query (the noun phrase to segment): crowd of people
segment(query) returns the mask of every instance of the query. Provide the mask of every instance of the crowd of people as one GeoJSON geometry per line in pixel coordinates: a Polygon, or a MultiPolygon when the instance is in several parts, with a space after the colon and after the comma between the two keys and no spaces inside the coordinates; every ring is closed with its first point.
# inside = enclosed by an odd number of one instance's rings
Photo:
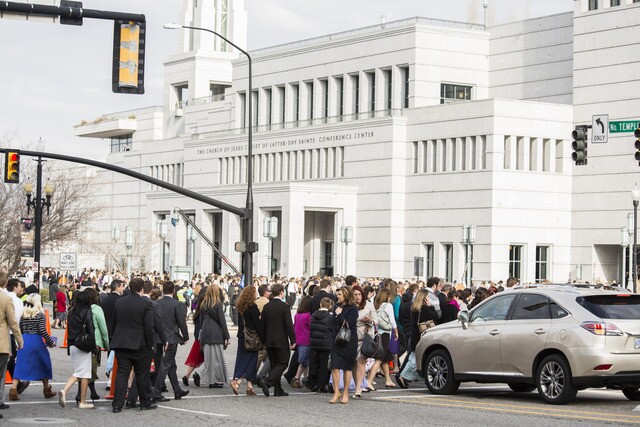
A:
{"type": "MultiPolygon", "coordinates": [[[[45,328],[45,313],[38,289],[0,273],[0,375],[8,369],[14,381],[9,391],[9,400],[18,400],[30,381],[42,381],[45,399],[57,396],[60,406],[67,407],[67,396],[77,382],[76,403],[81,410],[95,407],[88,400],[100,399],[95,386],[99,367],[104,365],[108,374],[116,376],[112,411],[117,414],[124,408],[156,409],[158,402],[168,401],[167,377],[176,401],[188,395],[191,382],[198,387],[204,382],[212,389],[228,387],[238,396],[245,381],[244,392],[248,397],[257,395],[254,385],[266,396],[288,396],[282,385],[282,377],[292,388],[330,394],[329,403],[346,404],[380,388],[408,388],[412,381],[423,381],[416,367],[414,350],[424,329],[443,323],[455,321],[460,310],[471,307],[503,289],[501,282],[471,289],[434,279],[399,282],[389,279],[371,279],[360,281],[355,277],[314,277],[307,279],[258,277],[245,286],[242,279],[236,276],[196,275],[189,281],[173,280],[159,273],[134,274],[127,278],[117,273],[89,270],[73,278],[48,270],[45,276],[54,313],[52,328],[67,328],[68,353],[73,372],[62,389],[56,393],[51,389],[52,367],[48,349],[57,345],[45,328]],[[237,348],[233,373],[229,375],[225,353],[232,340],[230,327],[236,327],[237,348]],[[190,344],[190,350],[185,362],[185,375],[179,380],[177,355],[178,345],[190,344]],[[189,336],[192,321],[194,334],[189,336]]],[[[3,384],[0,384],[0,409],[6,408],[3,384]]],[[[518,282],[510,278],[505,285],[509,288],[518,282]]]]}

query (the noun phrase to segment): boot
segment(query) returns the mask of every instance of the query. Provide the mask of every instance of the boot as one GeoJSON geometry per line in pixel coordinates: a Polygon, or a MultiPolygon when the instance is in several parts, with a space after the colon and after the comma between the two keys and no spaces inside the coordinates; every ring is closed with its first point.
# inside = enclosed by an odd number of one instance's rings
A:
{"type": "Polygon", "coordinates": [[[9,393],[9,397],[11,401],[19,401],[20,399],[17,389],[11,388],[9,393]]]}
{"type": "Polygon", "coordinates": [[[57,393],[53,391],[52,392],[52,387],[53,386],[49,385],[43,389],[43,391],[44,397],[48,399],[49,398],[56,396],[57,393]]]}
{"type": "Polygon", "coordinates": [[[93,401],[98,400],[100,399],[100,395],[97,392],[95,388],[95,382],[92,382],[88,384],[88,388],[90,389],[90,397],[93,401]]]}

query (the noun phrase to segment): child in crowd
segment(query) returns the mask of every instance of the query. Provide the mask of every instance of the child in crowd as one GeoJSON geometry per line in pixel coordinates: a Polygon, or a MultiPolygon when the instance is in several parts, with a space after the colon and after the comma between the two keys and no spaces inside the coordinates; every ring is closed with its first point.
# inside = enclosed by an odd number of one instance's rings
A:
{"type": "Polygon", "coordinates": [[[302,388],[301,381],[301,377],[303,373],[307,378],[310,356],[310,341],[311,303],[312,297],[307,295],[303,297],[298,306],[297,312],[294,317],[294,326],[296,341],[296,345],[298,352],[298,360],[299,364],[296,375],[291,384],[293,388],[302,388]]]}
{"type": "Polygon", "coordinates": [[[332,340],[332,336],[333,316],[331,312],[334,302],[329,298],[325,297],[320,302],[320,308],[311,316],[310,329],[310,343],[312,351],[310,361],[310,368],[311,372],[317,372],[317,378],[310,378],[309,384],[311,389],[316,389],[321,392],[328,392],[329,376],[329,369],[328,364],[332,340]]]}

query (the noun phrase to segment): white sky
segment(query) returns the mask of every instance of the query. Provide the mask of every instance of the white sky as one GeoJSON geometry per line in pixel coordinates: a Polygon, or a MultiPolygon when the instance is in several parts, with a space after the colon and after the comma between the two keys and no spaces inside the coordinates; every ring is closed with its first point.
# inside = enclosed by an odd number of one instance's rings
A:
{"type": "MultiPolygon", "coordinates": [[[[112,21],[86,20],[81,27],[0,18],[0,81],[4,82],[0,95],[0,137],[12,132],[32,147],[41,136],[47,151],[82,156],[100,157],[106,154],[109,141],[74,137],[73,126],[83,120],[92,120],[103,114],[162,104],[163,62],[177,47],[177,31],[163,30],[163,23],[177,21],[183,0],[83,0],[84,8],[145,14],[147,19],[145,95],[124,95],[111,93],[111,72],[113,25],[112,21]]],[[[357,28],[379,23],[382,15],[389,21],[418,16],[478,23],[483,23],[483,0],[244,0],[248,14],[248,48],[255,49],[357,28]]],[[[490,0],[488,19],[489,24],[506,22],[570,11],[573,7],[573,0],[490,0]]]]}

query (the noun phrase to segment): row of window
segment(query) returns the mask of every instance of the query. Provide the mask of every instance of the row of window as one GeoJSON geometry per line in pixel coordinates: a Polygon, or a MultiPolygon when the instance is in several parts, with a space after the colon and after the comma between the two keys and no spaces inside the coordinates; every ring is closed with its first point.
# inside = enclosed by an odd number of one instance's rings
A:
{"type": "MultiPolygon", "coordinates": [[[[371,112],[409,107],[409,83],[410,75],[408,66],[394,66],[366,71],[284,84],[252,90],[252,126],[269,126],[280,123],[310,121],[315,119],[349,115],[358,115],[363,112],[371,112]]],[[[238,92],[239,106],[239,120],[241,129],[247,126],[246,114],[247,106],[246,92],[238,92]]]]}
{"type": "MultiPolygon", "coordinates": [[[[452,243],[445,243],[441,245],[441,255],[444,261],[444,274],[442,275],[435,271],[434,267],[435,255],[435,244],[424,244],[424,257],[414,257],[414,275],[427,278],[435,276],[443,276],[447,282],[452,282],[454,279],[454,248],[452,243]]],[[[542,245],[536,245],[535,272],[535,282],[538,283],[550,279],[550,263],[551,257],[550,250],[550,246],[542,245]]],[[[524,245],[510,245],[508,254],[509,270],[509,277],[514,277],[519,280],[523,278],[523,265],[524,245]]],[[[468,265],[463,266],[469,270],[470,277],[473,278],[473,245],[469,245],[465,250],[465,259],[470,261],[468,265]],[[469,249],[469,254],[466,253],[469,249]]]]}
{"type": "Polygon", "coordinates": [[[516,170],[561,173],[563,169],[562,165],[563,141],[559,140],[542,138],[517,136],[505,136],[504,143],[504,170],[516,170]]]}
{"type": "Polygon", "coordinates": [[[413,173],[428,173],[486,169],[486,135],[471,137],[417,141],[413,143],[413,173]]]}
{"type": "MultiPolygon", "coordinates": [[[[253,155],[253,170],[254,182],[272,182],[332,178],[339,178],[344,176],[344,147],[329,147],[313,149],[253,155]]],[[[223,185],[232,184],[241,184],[246,183],[246,156],[235,156],[218,159],[219,165],[219,184],[223,185]]]]}
{"type": "MultiPolygon", "coordinates": [[[[619,5],[623,4],[623,0],[589,0],[588,3],[588,10],[596,10],[602,7],[607,3],[605,2],[609,2],[610,7],[621,6],[619,5]]],[[[628,3],[640,3],[640,0],[632,0],[628,3]]],[[[625,5],[627,2],[624,2],[625,5]]]]}
{"type": "MultiPolygon", "coordinates": [[[[183,186],[184,180],[184,164],[180,163],[175,164],[152,166],[150,168],[150,176],[153,178],[158,179],[162,181],[179,186],[183,186]]],[[[151,190],[158,190],[162,188],[151,184],[151,190]]]]}

